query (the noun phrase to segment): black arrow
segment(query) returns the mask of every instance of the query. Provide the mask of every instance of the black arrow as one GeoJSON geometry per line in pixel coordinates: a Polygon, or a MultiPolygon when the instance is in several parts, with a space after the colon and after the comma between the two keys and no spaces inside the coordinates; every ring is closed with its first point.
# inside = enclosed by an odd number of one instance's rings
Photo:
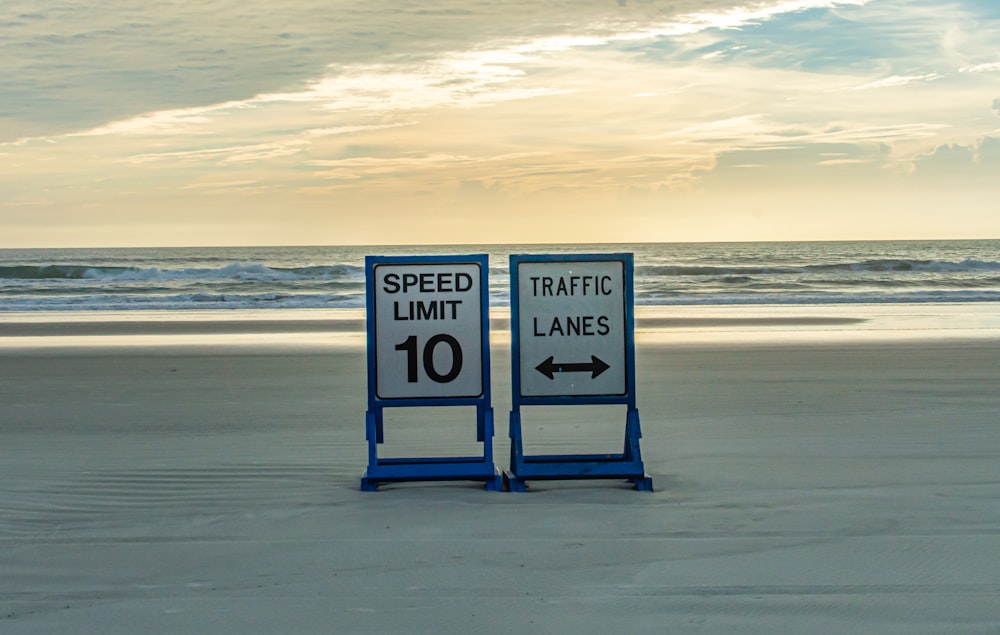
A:
{"type": "Polygon", "coordinates": [[[549,379],[554,379],[554,373],[559,372],[592,372],[591,378],[597,377],[610,367],[609,365],[592,354],[590,363],[554,363],[554,356],[549,357],[535,368],[549,379]]]}

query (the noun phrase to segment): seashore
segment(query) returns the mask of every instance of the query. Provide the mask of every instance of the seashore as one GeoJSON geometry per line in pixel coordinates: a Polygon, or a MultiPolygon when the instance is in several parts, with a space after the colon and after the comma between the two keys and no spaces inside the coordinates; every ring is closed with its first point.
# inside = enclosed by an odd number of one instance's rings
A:
{"type": "MultiPolygon", "coordinates": [[[[393,484],[374,494],[358,491],[364,469],[365,343],[359,311],[2,316],[0,336],[0,631],[7,633],[276,633],[543,632],[800,633],[985,633],[1000,630],[1000,460],[1000,308],[976,304],[638,308],[637,313],[637,395],[643,430],[642,454],[656,491],[635,493],[618,481],[537,482],[525,494],[485,492],[473,482],[393,484]]],[[[535,407],[525,414],[525,440],[543,451],[619,451],[623,409],[615,407],[535,407]]],[[[390,413],[386,430],[386,453],[461,454],[474,444],[474,427],[465,409],[422,408],[390,413]]],[[[509,335],[497,329],[492,336],[496,463],[507,466],[506,412],[509,405],[509,335]]],[[[494,330],[505,326],[502,310],[494,316],[494,330]]]]}

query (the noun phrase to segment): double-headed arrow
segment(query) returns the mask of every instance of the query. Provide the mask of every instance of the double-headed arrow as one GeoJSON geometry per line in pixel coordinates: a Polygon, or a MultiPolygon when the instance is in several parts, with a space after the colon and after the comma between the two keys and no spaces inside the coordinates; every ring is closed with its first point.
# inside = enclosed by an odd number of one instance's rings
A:
{"type": "Polygon", "coordinates": [[[591,378],[597,377],[610,367],[609,365],[592,354],[590,363],[558,363],[554,362],[554,356],[550,356],[535,368],[541,373],[552,380],[556,372],[591,372],[591,378]]]}

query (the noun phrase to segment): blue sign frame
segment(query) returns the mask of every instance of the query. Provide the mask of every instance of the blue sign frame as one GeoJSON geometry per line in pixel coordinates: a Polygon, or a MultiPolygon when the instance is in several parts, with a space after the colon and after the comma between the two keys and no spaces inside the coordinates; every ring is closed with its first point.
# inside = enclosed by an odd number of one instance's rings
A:
{"type": "Polygon", "coordinates": [[[368,443],[368,467],[361,480],[361,490],[376,491],[380,483],[411,481],[459,480],[483,481],[487,490],[498,491],[503,489],[502,475],[494,463],[492,443],[494,431],[490,372],[488,254],[450,256],[365,256],[366,287],[367,366],[368,406],[366,414],[366,439],[368,443]],[[477,394],[457,396],[414,396],[393,398],[379,396],[377,366],[378,328],[376,310],[376,268],[382,265],[412,265],[418,267],[430,265],[455,265],[474,265],[479,268],[480,333],[481,377],[482,385],[477,394]],[[425,406],[476,406],[477,441],[483,443],[483,456],[401,457],[378,457],[378,445],[384,442],[383,410],[388,407],[420,407],[425,406]]]}
{"type": "Polygon", "coordinates": [[[600,479],[624,479],[632,483],[636,490],[652,491],[652,480],[645,472],[640,449],[641,431],[635,393],[634,294],[633,286],[634,266],[632,253],[607,254],[511,254],[510,259],[512,408],[510,412],[509,433],[511,441],[510,469],[504,474],[510,491],[525,491],[527,480],[600,479]],[[623,267],[624,355],[624,393],[604,394],[589,394],[525,395],[522,384],[521,351],[522,326],[520,322],[520,295],[519,266],[525,263],[585,263],[589,262],[621,262],[623,267]],[[526,456],[523,451],[523,438],[521,422],[521,407],[536,405],[588,405],[593,404],[621,404],[626,406],[626,419],[623,452],[612,454],[538,455],[526,456]]]}

